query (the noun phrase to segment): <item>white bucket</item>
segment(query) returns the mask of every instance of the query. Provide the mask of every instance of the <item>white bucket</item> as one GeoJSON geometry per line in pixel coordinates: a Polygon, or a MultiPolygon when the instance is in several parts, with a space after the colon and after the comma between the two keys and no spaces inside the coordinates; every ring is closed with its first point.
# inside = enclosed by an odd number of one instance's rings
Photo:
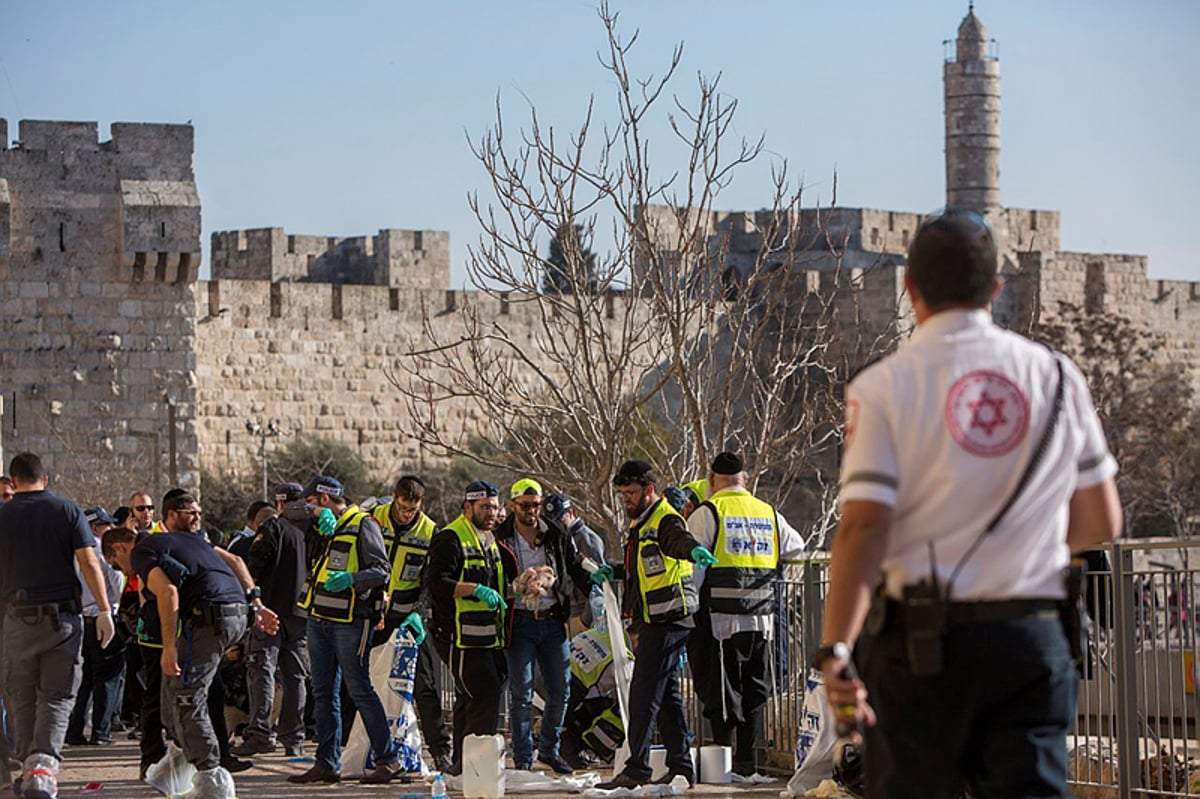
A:
{"type": "Polygon", "coordinates": [[[667,758],[667,752],[665,746],[657,745],[651,747],[650,752],[649,763],[651,770],[651,780],[657,780],[663,777],[668,773],[667,758]]]}
{"type": "Polygon", "coordinates": [[[700,748],[700,782],[708,784],[726,784],[732,781],[732,747],[726,746],[710,745],[700,748]]]}
{"type": "Polygon", "coordinates": [[[466,799],[499,799],[505,795],[504,736],[498,735],[467,735],[463,742],[462,781],[462,789],[466,799]]]}

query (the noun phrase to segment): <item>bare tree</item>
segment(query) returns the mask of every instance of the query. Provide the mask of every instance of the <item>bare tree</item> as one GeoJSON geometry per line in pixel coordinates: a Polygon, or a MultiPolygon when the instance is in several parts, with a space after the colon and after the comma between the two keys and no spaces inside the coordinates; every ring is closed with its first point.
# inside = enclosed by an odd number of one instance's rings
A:
{"type": "Polygon", "coordinates": [[[1031,335],[1072,356],[1087,378],[1108,443],[1121,468],[1117,478],[1129,530],[1134,534],[1187,535],[1200,505],[1200,445],[1197,438],[1200,415],[1193,407],[1194,392],[1185,372],[1168,359],[1165,338],[1123,316],[1109,313],[1089,313],[1084,307],[1059,301],[1057,313],[1033,325],[1031,335]]]}
{"type": "Polygon", "coordinates": [[[726,214],[713,210],[738,169],[764,157],[764,141],[739,139],[732,131],[737,102],[720,91],[718,78],[697,77],[691,100],[669,92],[682,60],[682,47],[675,48],[661,76],[633,78],[627,59],[638,37],[621,38],[615,14],[604,4],[598,12],[607,37],[599,62],[616,89],[613,116],[600,122],[593,97],[578,128],[566,136],[541,121],[534,106],[521,133],[511,138],[498,100],[494,127],[471,146],[489,178],[493,200],[469,199],[483,232],[470,253],[467,273],[477,292],[447,312],[426,311],[423,334],[391,377],[408,401],[419,441],[444,455],[471,457],[481,469],[530,474],[572,494],[585,511],[617,528],[621,517],[608,481],[624,458],[645,457],[674,483],[704,476],[713,455],[731,446],[747,455],[752,485],[765,482],[780,502],[798,485],[827,523],[833,458],[841,433],[840,384],[856,366],[891,344],[897,334],[898,281],[887,269],[873,291],[870,271],[841,269],[844,241],[828,234],[820,212],[801,210],[802,187],[792,187],[785,162],[771,166],[772,205],[753,214],[726,214]],[[541,253],[547,240],[563,229],[579,233],[559,238],[554,267],[561,290],[539,293],[547,264],[541,253]],[[584,245],[603,231],[610,246],[593,255],[584,245]],[[474,419],[451,412],[469,397],[474,419]],[[869,295],[883,310],[869,314],[859,302],[869,295]],[[665,145],[655,124],[662,121],[669,136],[665,145]]]}

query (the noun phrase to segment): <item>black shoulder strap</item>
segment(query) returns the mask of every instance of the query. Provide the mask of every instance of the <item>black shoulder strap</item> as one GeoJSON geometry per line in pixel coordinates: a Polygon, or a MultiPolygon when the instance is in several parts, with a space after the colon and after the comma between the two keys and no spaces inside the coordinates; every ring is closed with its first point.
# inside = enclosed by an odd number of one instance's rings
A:
{"type": "Polygon", "coordinates": [[[991,534],[1023,491],[1042,460],[1058,421],[1064,401],[1064,377],[1061,357],[1056,352],[1054,356],[1057,370],[1057,383],[1050,415],[1045,429],[1026,468],[1013,492],[997,512],[985,529],[983,535],[991,534]]]}

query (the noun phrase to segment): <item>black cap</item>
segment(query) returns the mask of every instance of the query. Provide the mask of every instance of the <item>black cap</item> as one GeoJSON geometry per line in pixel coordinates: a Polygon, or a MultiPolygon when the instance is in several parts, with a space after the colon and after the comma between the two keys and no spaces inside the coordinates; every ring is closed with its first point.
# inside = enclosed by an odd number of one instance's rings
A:
{"type": "Polygon", "coordinates": [[[561,521],[566,511],[570,509],[572,505],[570,498],[566,495],[561,493],[553,493],[546,496],[544,501],[543,512],[544,516],[554,521],[561,521]]]}
{"type": "Polygon", "coordinates": [[[620,466],[613,479],[613,485],[620,486],[638,483],[644,486],[657,484],[658,477],[650,464],[641,460],[628,460],[620,466]]]}
{"type": "Polygon", "coordinates": [[[322,494],[335,497],[340,497],[344,495],[344,487],[342,483],[335,478],[327,475],[321,475],[311,481],[304,489],[304,497],[322,494]]]}
{"type": "Polygon", "coordinates": [[[482,480],[477,480],[470,483],[465,490],[464,501],[473,501],[493,497],[498,497],[500,493],[498,487],[494,484],[490,482],[482,480]]]}
{"type": "Polygon", "coordinates": [[[97,506],[85,509],[84,513],[87,521],[90,525],[105,523],[110,524],[117,524],[117,520],[102,507],[97,506]]]}
{"type": "Polygon", "coordinates": [[[744,471],[744,465],[742,459],[737,454],[727,451],[723,451],[717,455],[712,463],[711,469],[714,474],[725,475],[735,475],[744,471]]]}
{"type": "Polygon", "coordinates": [[[285,502],[299,500],[304,496],[304,487],[295,482],[286,482],[275,486],[274,495],[275,500],[285,502]]]}

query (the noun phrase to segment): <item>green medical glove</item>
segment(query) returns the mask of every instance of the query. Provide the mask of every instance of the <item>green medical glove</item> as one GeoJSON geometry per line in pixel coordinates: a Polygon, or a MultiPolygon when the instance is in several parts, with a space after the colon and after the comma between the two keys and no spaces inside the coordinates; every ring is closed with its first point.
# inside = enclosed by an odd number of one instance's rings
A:
{"type": "Polygon", "coordinates": [[[601,586],[604,582],[615,580],[615,573],[612,567],[608,564],[601,564],[590,576],[592,582],[601,586]]]}
{"type": "Polygon", "coordinates": [[[416,644],[420,645],[426,637],[426,632],[421,615],[417,612],[413,611],[405,618],[400,627],[408,629],[412,634],[416,644]]]}
{"type": "Polygon", "coordinates": [[[332,536],[336,529],[336,517],[330,509],[326,508],[322,508],[317,517],[317,527],[322,536],[328,537],[332,536]]]}
{"type": "Polygon", "coordinates": [[[477,584],[473,591],[473,595],[485,603],[490,610],[495,610],[499,608],[507,609],[508,607],[501,595],[494,589],[482,584],[477,584]]]}
{"type": "Polygon", "coordinates": [[[330,571],[324,585],[325,589],[332,592],[339,592],[351,587],[353,584],[353,574],[345,571],[330,571]]]}
{"type": "Polygon", "coordinates": [[[702,546],[697,546],[692,549],[691,554],[692,559],[698,568],[705,569],[718,563],[718,559],[706,548],[702,546]]]}

